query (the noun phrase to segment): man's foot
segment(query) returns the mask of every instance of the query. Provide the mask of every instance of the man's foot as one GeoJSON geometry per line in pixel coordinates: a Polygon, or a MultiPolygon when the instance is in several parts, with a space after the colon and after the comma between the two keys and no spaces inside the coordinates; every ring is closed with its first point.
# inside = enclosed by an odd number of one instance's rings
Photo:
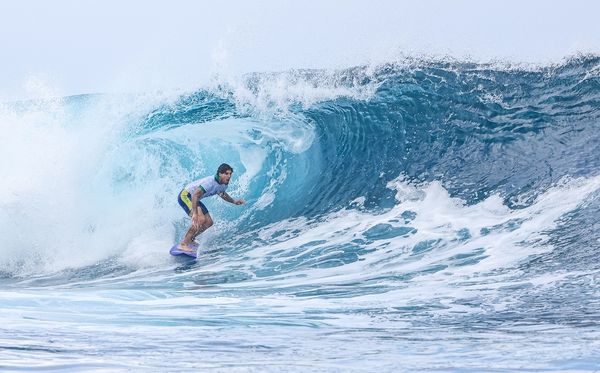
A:
{"type": "Polygon", "coordinates": [[[180,243],[178,246],[178,249],[182,251],[191,253],[195,253],[196,249],[196,247],[195,247],[190,244],[190,245],[184,243],[180,243]]]}

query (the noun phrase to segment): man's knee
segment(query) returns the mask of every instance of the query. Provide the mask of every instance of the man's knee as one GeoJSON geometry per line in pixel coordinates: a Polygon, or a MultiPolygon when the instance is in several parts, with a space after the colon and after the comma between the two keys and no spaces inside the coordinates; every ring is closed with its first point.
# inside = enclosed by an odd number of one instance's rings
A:
{"type": "Polygon", "coordinates": [[[198,218],[198,226],[200,227],[204,226],[207,222],[207,220],[205,216],[201,215],[199,215],[198,218]]]}

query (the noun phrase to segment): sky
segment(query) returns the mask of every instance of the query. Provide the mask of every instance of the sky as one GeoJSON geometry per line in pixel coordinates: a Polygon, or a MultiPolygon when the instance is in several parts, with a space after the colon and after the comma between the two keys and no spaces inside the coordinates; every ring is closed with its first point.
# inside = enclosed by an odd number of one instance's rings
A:
{"type": "Polygon", "coordinates": [[[543,64],[554,63],[579,52],[600,54],[600,24],[596,19],[600,11],[600,2],[591,0],[549,1],[534,0],[524,1],[426,0],[402,1],[310,0],[300,1],[282,0],[256,1],[132,0],[123,1],[111,0],[1,0],[0,8],[0,102],[39,97],[72,95],[86,93],[133,92],[163,89],[191,89],[202,86],[215,76],[234,76],[250,72],[281,71],[296,68],[319,68],[332,69],[394,61],[401,56],[447,56],[485,61],[497,60],[543,64]]]}

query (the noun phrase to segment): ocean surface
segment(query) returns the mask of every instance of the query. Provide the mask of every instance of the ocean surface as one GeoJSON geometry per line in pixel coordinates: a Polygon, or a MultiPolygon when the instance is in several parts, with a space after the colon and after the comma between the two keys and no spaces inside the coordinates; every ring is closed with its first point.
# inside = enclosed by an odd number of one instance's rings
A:
{"type": "Polygon", "coordinates": [[[95,94],[0,104],[0,371],[188,371],[255,372],[542,371],[600,371],[600,57],[585,54],[545,67],[439,59],[406,59],[392,63],[335,70],[298,70],[216,79],[198,90],[117,94],[95,94]],[[201,252],[197,260],[169,256],[169,248],[181,238],[190,223],[177,203],[177,194],[186,183],[214,173],[222,161],[235,168],[228,194],[249,201],[245,206],[233,206],[216,197],[205,200],[216,224],[199,237],[201,252]]]}

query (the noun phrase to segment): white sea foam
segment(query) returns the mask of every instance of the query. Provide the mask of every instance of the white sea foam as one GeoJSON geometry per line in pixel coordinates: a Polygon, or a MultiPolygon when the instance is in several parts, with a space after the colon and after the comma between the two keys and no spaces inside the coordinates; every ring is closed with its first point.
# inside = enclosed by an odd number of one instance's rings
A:
{"type": "Polygon", "coordinates": [[[0,226],[3,242],[0,248],[0,270],[20,274],[47,272],[93,264],[114,255],[125,248],[136,234],[155,224],[160,211],[153,214],[146,213],[155,203],[156,188],[163,187],[164,179],[157,176],[152,184],[139,184],[137,189],[124,192],[114,189],[113,178],[127,161],[138,160],[138,175],[157,172],[157,157],[145,154],[127,144],[130,122],[156,104],[154,95],[150,101],[143,97],[119,98],[89,97],[76,103],[66,101],[75,99],[47,99],[43,101],[0,106],[0,130],[3,135],[0,139],[0,170],[3,176],[0,186],[3,193],[0,197],[0,226]],[[110,156],[122,156],[125,147],[131,147],[126,159],[115,159],[110,156]]]}
{"type": "MultiPolygon", "coordinates": [[[[399,306],[431,301],[435,299],[451,301],[476,290],[480,296],[493,295],[497,288],[511,284],[518,264],[530,256],[552,250],[552,245],[548,243],[546,233],[554,228],[560,217],[576,208],[600,187],[600,177],[564,180],[540,195],[531,206],[513,211],[504,205],[502,199],[496,195],[474,205],[467,205],[458,198],[454,198],[437,182],[416,186],[408,184],[402,177],[388,184],[397,191],[398,204],[387,212],[379,213],[350,209],[331,213],[324,219],[314,222],[302,218],[277,222],[260,230],[258,234],[261,239],[271,243],[267,246],[258,246],[237,256],[229,256],[227,261],[208,266],[205,270],[221,272],[233,267],[243,267],[251,273],[256,269],[279,268],[276,272],[266,278],[259,277],[247,282],[231,284],[237,288],[268,288],[291,289],[300,286],[336,287],[359,282],[364,286],[377,279],[373,285],[391,287],[383,299],[378,292],[354,295],[351,302],[355,306],[399,306]],[[314,252],[317,258],[333,254],[341,255],[358,239],[363,240],[364,248],[372,251],[361,255],[361,260],[329,268],[318,268],[314,260],[306,259],[314,252]],[[370,230],[380,226],[412,228],[416,231],[392,236],[368,239],[370,230]],[[459,265],[461,255],[472,255],[481,258],[469,264],[459,265]],[[406,211],[415,212],[415,218],[407,222],[406,211]],[[418,247],[429,242],[431,247],[419,252],[418,247]],[[409,275],[400,283],[395,277],[409,275]],[[429,273],[434,266],[442,266],[439,270],[429,273]]],[[[310,307],[312,300],[302,298],[293,300],[281,299],[281,307],[310,307]]],[[[527,280],[534,284],[546,286],[559,281],[560,277],[539,276],[527,280]]],[[[348,301],[318,297],[319,307],[336,307],[348,301]]],[[[276,297],[267,302],[278,302],[276,297]]]]}

